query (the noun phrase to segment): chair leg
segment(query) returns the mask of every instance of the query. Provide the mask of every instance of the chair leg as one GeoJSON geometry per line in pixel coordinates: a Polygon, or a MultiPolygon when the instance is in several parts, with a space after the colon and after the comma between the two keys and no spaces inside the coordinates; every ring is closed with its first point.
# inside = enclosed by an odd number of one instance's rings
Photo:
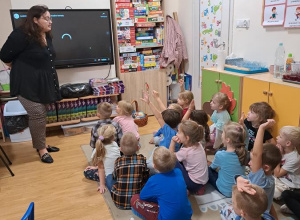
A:
{"type": "Polygon", "coordinates": [[[6,158],[9,164],[11,165],[12,163],[9,159],[7,155],[3,149],[1,145],[0,144],[0,149],[6,158]]]}
{"type": "Polygon", "coordinates": [[[9,171],[12,176],[14,176],[14,174],[8,165],[5,161],[3,157],[0,155],[0,159],[2,160],[6,167],[9,171]]]}

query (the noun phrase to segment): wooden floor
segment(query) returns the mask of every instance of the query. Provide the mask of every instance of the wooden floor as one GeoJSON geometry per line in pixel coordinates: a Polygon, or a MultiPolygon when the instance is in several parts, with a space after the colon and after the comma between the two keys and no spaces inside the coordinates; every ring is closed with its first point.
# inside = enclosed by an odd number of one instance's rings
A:
{"type": "MultiPolygon", "coordinates": [[[[2,138],[0,143],[5,150],[12,162],[11,168],[15,174],[13,178],[0,160],[0,220],[13,220],[20,219],[23,215],[32,201],[35,202],[35,219],[40,220],[51,219],[55,220],[74,219],[90,219],[107,220],[112,219],[110,212],[101,194],[96,191],[97,187],[97,182],[86,180],[83,175],[83,170],[87,165],[87,161],[79,145],[89,144],[90,137],[89,133],[73,136],[65,137],[62,132],[53,132],[47,135],[47,142],[48,144],[60,147],[61,151],[55,153],[51,153],[55,161],[53,164],[45,164],[40,161],[38,154],[32,147],[31,142],[13,143],[7,142],[3,143],[2,138]]],[[[160,127],[154,117],[150,117],[147,125],[139,129],[140,135],[151,133],[160,127]]]]}

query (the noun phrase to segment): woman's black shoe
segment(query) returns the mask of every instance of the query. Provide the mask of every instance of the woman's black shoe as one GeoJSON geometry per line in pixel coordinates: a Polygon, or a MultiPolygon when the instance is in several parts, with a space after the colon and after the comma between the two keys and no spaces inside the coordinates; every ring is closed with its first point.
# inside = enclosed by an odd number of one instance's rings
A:
{"type": "Polygon", "coordinates": [[[60,149],[57,147],[48,145],[48,147],[46,148],[48,152],[58,152],[60,149]]]}
{"type": "Polygon", "coordinates": [[[52,157],[50,157],[52,156],[47,153],[46,153],[42,156],[41,157],[41,161],[45,163],[53,163],[54,161],[52,157]]]}

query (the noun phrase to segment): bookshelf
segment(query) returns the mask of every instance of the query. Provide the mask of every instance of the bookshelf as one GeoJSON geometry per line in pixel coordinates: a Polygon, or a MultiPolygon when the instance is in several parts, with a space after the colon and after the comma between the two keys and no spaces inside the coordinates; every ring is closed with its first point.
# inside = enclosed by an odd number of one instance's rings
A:
{"type": "Polygon", "coordinates": [[[155,90],[159,92],[161,98],[163,103],[167,104],[167,84],[165,69],[160,69],[159,61],[161,53],[163,49],[164,31],[164,26],[165,16],[163,10],[163,4],[162,0],[111,0],[112,18],[113,22],[116,66],[117,75],[123,82],[126,87],[125,93],[121,95],[122,99],[130,102],[133,100],[138,100],[139,110],[143,111],[149,115],[153,114],[147,106],[140,100],[143,90],[145,90],[145,84],[149,84],[149,91],[155,90]]]}

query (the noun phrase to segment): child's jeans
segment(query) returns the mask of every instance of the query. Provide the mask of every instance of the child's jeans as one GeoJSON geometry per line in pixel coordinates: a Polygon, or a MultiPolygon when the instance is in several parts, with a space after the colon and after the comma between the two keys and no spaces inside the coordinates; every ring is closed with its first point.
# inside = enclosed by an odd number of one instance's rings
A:
{"type": "Polygon", "coordinates": [[[177,160],[175,168],[179,168],[181,171],[188,189],[192,194],[194,194],[204,186],[205,185],[199,184],[198,184],[192,181],[189,176],[188,173],[183,165],[178,161],[177,160]]]}
{"type": "Polygon", "coordinates": [[[159,206],[157,203],[144,201],[139,199],[139,194],[136,194],[132,196],[131,201],[131,208],[133,213],[139,217],[143,219],[152,220],[157,220],[158,218],[159,210],[159,206]]]}
{"type": "Polygon", "coordinates": [[[115,178],[114,180],[112,174],[110,174],[106,176],[106,186],[109,192],[111,192],[112,187],[116,182],[115,178]]]}
{"type": "Polygon", "coordinates": [[[216,183],[216,182],[218,178],[218,172],[217,172],[213,169],[210,167],[208,167],[209,177],[209,181],[208,181],[213,187],[219,191],[217,186],[216,183]]]}

